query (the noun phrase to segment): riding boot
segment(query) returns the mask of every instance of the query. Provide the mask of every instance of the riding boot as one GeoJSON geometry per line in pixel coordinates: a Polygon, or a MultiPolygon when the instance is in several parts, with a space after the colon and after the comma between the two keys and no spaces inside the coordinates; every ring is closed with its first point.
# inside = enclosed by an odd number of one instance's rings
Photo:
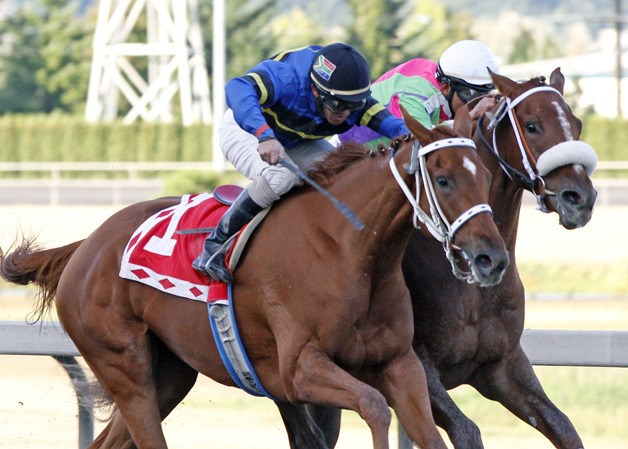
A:
{"type": "Polygon", "coordinates": [[[245,189],[237,198],[222,217],[217,225],[205,241],[202,254],[192,263],[193,268],[209,276],[214,280],[218,280],[227,283],[231,283],[233,278],[229,270],[226,266],[225,259],[229,248],[223,248],[224,243],[241,229],[246,224],[254,218],[263,208],[250,198],[247,191],[245,189]]]}

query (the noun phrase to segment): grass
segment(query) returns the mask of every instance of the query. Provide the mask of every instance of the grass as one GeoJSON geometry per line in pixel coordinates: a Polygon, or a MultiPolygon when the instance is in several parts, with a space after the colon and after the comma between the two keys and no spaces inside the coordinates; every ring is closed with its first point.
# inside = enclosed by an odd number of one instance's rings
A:
{"type": "MultiPolygon", "coordinates": [[[[550,399],[570,418],[588,448],[623,448],[628,438],[628,388],[628,369],[620,368],[574,367],[549,367],[535,366],[534,369],[550,399]]],[[[624,299],[604,300],[530,301],[526,305],[526,328],[547,329],[578,329],[589,330],[628,329],[628,300],[624,299]]],[[[503,435],[517,436],[525,447],[553,447],[547,441],[539,437],[532,428],[508,412],[499,404],[483,398],[472,387],[462,386],[451,391],[453,398],[466,415],[478,424],[486,440],[503,435]]]]}
{"type": "MultiPolygon", "coordinates": [[[[549,398],[568,416],[581,436],[587,447],[602,447],[621,442],[628,440],[628,428],[625,424],[628,420],[628,370],[621,368],[561,367],[538,367],[534,368],[549,398]]],[[[452,396],[461,409],[479,426],[484,436],[499,435],[518,436],[522,438],[537,437],[536,432],[529,426],[505,410],[501,405],[483,398],[471,387],[463,386],[451,391],[452,396]]],[[[536,447],[552,447],[549,443],[536,447]]]]}
{"type": "Polygon", "coordinates": [[[612,264],[594,263],[588,264],[575,262],[551,264],[518,263],[517,267],[528,293],[564,293],[622,295],[628,293],[628,263],[616,263],[612,264]]]}

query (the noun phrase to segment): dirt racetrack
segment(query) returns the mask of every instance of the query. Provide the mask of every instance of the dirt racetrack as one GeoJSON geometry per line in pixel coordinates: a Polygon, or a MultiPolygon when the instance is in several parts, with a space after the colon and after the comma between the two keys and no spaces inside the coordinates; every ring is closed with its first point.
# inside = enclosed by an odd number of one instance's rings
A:
{"type": "MultiPolygon", "coordinates": [[[[75,397],[66,374],[52,358],[36,356],[25,357],[0,355],[0,449],[69,449],[77,447],[77,409],[75,397]]],[[[224,449],[248,448],[263,449],[287,448],[287,442],[281,421],[271,402],[264,399],[256,399],[236,390],[220,386],[205,378],[201,378],[191,394],[163,424],[170,447],[191,449],[213,447],[224,449]]],[[[558,227],[556,215],[544,215],[530,208],[524,208],[517,252],[517,260],[556,260],[563,261],[584,260],[626,263],[628,256],[628,239],[620,238],[628,221],[628,208],[624,207],[597,208],[590,224],[583,229],[568,231],[558,227]]],[[[96,207],[0,206],[0,245],[5,250],[19,229],[28,235],[36,233],[44,246],[56,246],[85,237],[119,207],[96,207]]],[[[507,448],[511,449],[550,448],[550,444],[532,429],[521,434],[484,436],[487,449],[507,448]]],[[[338,449],[372,448],[368,429],[354,414],[346,413],[338,449]]],[[[587,440],[587,447],[595,449],[626,449],[625,445],[587,440]]],[[[6,319],[2,310],[8,303],[0,297],[0,319],[6,319]]],[[[394,425],[391,434],[391,449],[397,445],[394,425]]],[[[97,431],[103,426],[97,423],[97,431]]]]}
{"type": "MultiPolygon", "coordinates": [[[[596,207],[591,222],[584,228],[568,231],[558,225],[557,214],[543,214],[530,206],[522,207],[518,237],[517,260],[524,261],[546,260],[565,261],[605,261],[624,260],[628,259],[628,239],[622,238],[628,219],[628,206],[618,206],[596,207]]],[[[43,246],[57,246],[87,237],[97,227],[112,214],[119,210],[120,206],[58,206],[0,205],[0,248],[6,248],[13,240],[17,231],[30,235],[36,235],[43,246]]]]}

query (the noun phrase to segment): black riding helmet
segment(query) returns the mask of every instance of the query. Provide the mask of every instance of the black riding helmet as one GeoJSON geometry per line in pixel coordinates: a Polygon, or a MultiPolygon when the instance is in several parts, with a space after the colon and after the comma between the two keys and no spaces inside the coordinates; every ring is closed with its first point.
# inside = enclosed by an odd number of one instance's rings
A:
{"type": "Polygon", "coordinates": [[[310,76],[322,102],[332,110],[341,108],[353,110],[363,107],[371,93],[370,86],[370,69],[368,63],[358,50],[351,46],[343,43],[335,43],[320,49],[313,61],[310,71],[310,76]]]}

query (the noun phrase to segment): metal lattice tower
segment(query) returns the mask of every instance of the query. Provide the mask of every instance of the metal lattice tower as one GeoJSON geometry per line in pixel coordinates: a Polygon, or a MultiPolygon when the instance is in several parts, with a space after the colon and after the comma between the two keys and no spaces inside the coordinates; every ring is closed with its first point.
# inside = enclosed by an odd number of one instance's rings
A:
{"type": "Polygon", "coordinates": [[[94,52],[91,70],[86,111],[87,121],[111,121],[118,117],[119,93],[123,95],[131,106],[123,119],[125,123],[130,123],[139,118],[148,121],[172,122],[174,118],[173,105],[177,92],[180,103],[181,122],[186,126],[195,123],[210,123],[211,119],[208,78],[203,51],[203,41],[200,29],[197,0],[100,0],[93,47],[94,52]],[[129,41],[141,15],[145,13],[146,27],[145,42],[129,41]]]}

